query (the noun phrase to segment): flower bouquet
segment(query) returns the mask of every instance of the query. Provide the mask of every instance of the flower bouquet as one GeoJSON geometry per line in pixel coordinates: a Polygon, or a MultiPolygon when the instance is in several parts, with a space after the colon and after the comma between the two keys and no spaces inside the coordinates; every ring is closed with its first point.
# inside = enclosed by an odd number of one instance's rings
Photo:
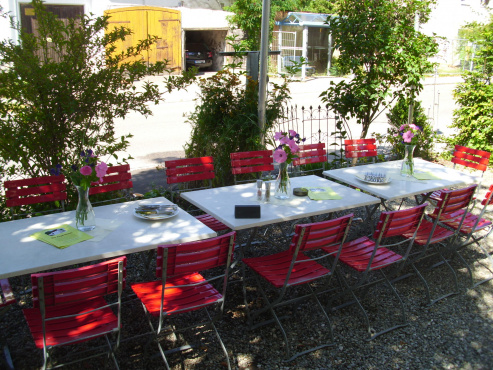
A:
{"type": "Polygon", "coordinates": [[[280,164],[278,177],[276,181],[274,196],[279,199],[289,199],[292,193],[291,186],[287,170],[287,167],[297,155],[295,155],[299,150],[298,144],[305,141],[305,138],[301,139],[299,134],[295,130],[290,130],[287,132],[275,132],[274,139],[280,142],[274,152],[273,157],[276,162],[280,164]]]}
{"type": "MultiPolygon", "coordinates": [[[[78,192],[78,204],[76,210],[76,227],[82,231],[89,231],[95,229],[95,215],[91,204],[89,200],[89,189],[92,182],[101,182],[106,174],[108,167],[106,163],[102,162],[98,163],[98,159],[94,154],[92,150],[89,149],[81,152],[78,162],[70,166],[70,171],[66,174],[72,181],[78,192]]],[[[62,171],[62,165],[58,165],[50,171],[52,174],[57,175],[62,171]]]]}
{"type": "Polygon", "coordinates": [[[413,156],[414,150],[419,141],[422,132],[420,127],[414,124],[403,124],[399,129],[399,133],[395,135],[399,135],[402,137],[402,141],[404,145],[404,158],[401,167],[401,175],[407,177],[414,176],[414,165],[413,156]]]}

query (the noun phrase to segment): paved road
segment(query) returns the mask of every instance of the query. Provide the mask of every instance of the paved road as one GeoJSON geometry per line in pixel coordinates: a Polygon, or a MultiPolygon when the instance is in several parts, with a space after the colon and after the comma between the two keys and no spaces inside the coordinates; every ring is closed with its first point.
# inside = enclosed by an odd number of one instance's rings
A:
{"type": "MultiPolygon", "coordinates": [[[[183,157],[183,146],[189,139],[191,128],[187,121],[187,115],[193,111],[196,104],[195,100],[199,91],[198,85],[194,84],[185,91],[174,91],[168,94],[165,102],[156,106],[152,105],[153,116],[147,118],[135,113],[130,114],[125,120],[118,120],[115,125],[118,136],[130,133],[134,135],[130,140],[129,152],[134,158],[130,163],[134,179],[134,189],[139,192],[149,191],[153,186],[164,185],[164,174],[156,170],[156,166],[162,164],[166,159],[183,157]]],[[[433,119],[435,127],[446,134],[452,131],[446,127],[451,123],[455,105],[452,94],[454,87],[461,77],[442,77],[438,78],[426,78],[425,87],[419,97],[428,116],[433,119]]],[[[321,103],[319,96],[334,78],[324,77],[311,79],[303,82],[290,82],[290,89],[292,98],[291,103],[301,107],[316,106],[321,103]]],[[[371,126],[370,133],[374,132],[385,133],[387,128],[386,116],[383,112],[371,126]]],[[[360,127],[353,122],[350,126],[354,137],[359,137],[360,127]]],[[[163,77],[152,77],[153,81],[160,83],[163,77]]],[[[207,77],[210,73],[204,73],[203,77],[207,77]]]]}

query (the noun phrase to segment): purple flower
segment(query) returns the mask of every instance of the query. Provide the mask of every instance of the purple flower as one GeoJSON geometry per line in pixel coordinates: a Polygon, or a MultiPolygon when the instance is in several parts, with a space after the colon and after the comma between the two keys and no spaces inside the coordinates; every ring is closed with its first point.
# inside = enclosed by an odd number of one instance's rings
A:
{"type": "Polygon", "coordinates": [[[274,152],[273,156],[274,160],[278,163],[282,163],[286,161],[287,157],[287,153],[282,149],[276,149],[274,152]]]}
{"type": "Polygon", "coordinates": [[[279,140],[285,135],[281,132],[276,132],[274,136],[275,141],[276,140],[279,140]]]}
{"type": "Polygon", "coordinates": [[[414,133],[411,131],[407,131],[403,134],[402,138],[403,136],[403,141],[407,143],[409,143],[411,142],[413,137],[414,137],[414,133]]]}
{"type": "Polygon", "coordinates": [[[104,181],[103,180],[103,177],[106,175],[108,167],[106,163],[102,162],[101,163],[97,165],[95,169],[96,171],[96,176],[99,177],[100,182],[104,181]]]}
{"type": "Polygon", "coordinates": [[[74,164],[72,166],[71,164],[71,168],[73,171],[77,171],[78,170],[78,166],[74,164]]]}
{"type": "Polygon", "coordinates": [[[92,168],[89,166],[84,166],[80,169],[80,173],[85,176],[90,176],[92,173],[92,168]]]}
{"type": "Polygon", "coordinates": [[[295,153],[299,151],[299,147],[298,146],[294,141],[290,141],[288,144],[289,147],[292,153],[295,153]]]}

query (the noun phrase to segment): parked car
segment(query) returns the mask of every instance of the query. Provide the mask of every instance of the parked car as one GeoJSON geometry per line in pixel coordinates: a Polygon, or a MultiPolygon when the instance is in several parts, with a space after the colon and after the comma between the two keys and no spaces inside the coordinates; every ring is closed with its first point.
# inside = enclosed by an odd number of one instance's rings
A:
{"type": "Polygon", "coordinates": [[[187,68],[190,66],[194,66],[198,68],[210,68],[212,65],[213,53],[206,44],[202,43],[188,43],[185,48],[186,62],[187,68]]]}

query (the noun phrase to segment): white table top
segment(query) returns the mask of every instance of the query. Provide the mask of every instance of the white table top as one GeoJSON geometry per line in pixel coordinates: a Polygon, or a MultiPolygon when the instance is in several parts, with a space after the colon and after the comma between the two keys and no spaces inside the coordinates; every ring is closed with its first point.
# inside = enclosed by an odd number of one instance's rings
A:
{"type": "Polygon", "coordinates": [[[377,196],[386,201],[404,198],[445,188],[468,185],[479,182],[479,178],[476,176],[418,158],[415,158],[415,171],[431,172],[441,179],[423,180],[412,179],[412,181],[407,181],[400,175],[400,171],[402,160],[383,162],[372,164],[324,171],[323,175],[340,181],[356,187],[377,196]],[[356,174],[363,174],[366,172],[386,172],[391,178],[390,183],[384,184],[373,185],[360,180],[356,176],[356,174]]]}
{"type": "Polygon", "coordinates": [[[275,199],[273,190],[271,190],[271,203],[260,202],[255,199],[256,189],[256,184],[252,183],[209,189],[187,192],[180,194],[183,198],[210,214],[234,230],[239,230],[312,216],[380,203],[379,199],[314,175],[291,178],[292,188],[301,187],[316,187],[329,186],[343,198],[339,200],[329,200],[313,201],[306,197],[299,197],[293,196],[292,200],[283,201],[275,199]],[[261,208],[261,218],[253,219],[235,219],[235,205],[258,205],[259,203],[261,208]]]}
{"type": "Polygon", "coordinates": [[[96,216],[96,228],[93,233],[98,234],[98,223],[100,234],[104,227],[113,228],[99,241],[85,241],[68,247],[64,249],[60,249],[30,237],[33,233],[51,228],[58,225],[65,224],[75,227],[75,212],[73,211],[18,220],[0,223],[0,278],[4,278],[29,273],[39,272],[44,270],[128,254],[152,249],[159,245],[192,241],[216,237],[216,233],[183,210],[179,209],[178,215],[161,221],[153,221],[141,219],[133,215],[134,208],[138,203],[171,204],[166,198],[154,198],[144,200],[110,205],[94,208],[96,216]]]}

